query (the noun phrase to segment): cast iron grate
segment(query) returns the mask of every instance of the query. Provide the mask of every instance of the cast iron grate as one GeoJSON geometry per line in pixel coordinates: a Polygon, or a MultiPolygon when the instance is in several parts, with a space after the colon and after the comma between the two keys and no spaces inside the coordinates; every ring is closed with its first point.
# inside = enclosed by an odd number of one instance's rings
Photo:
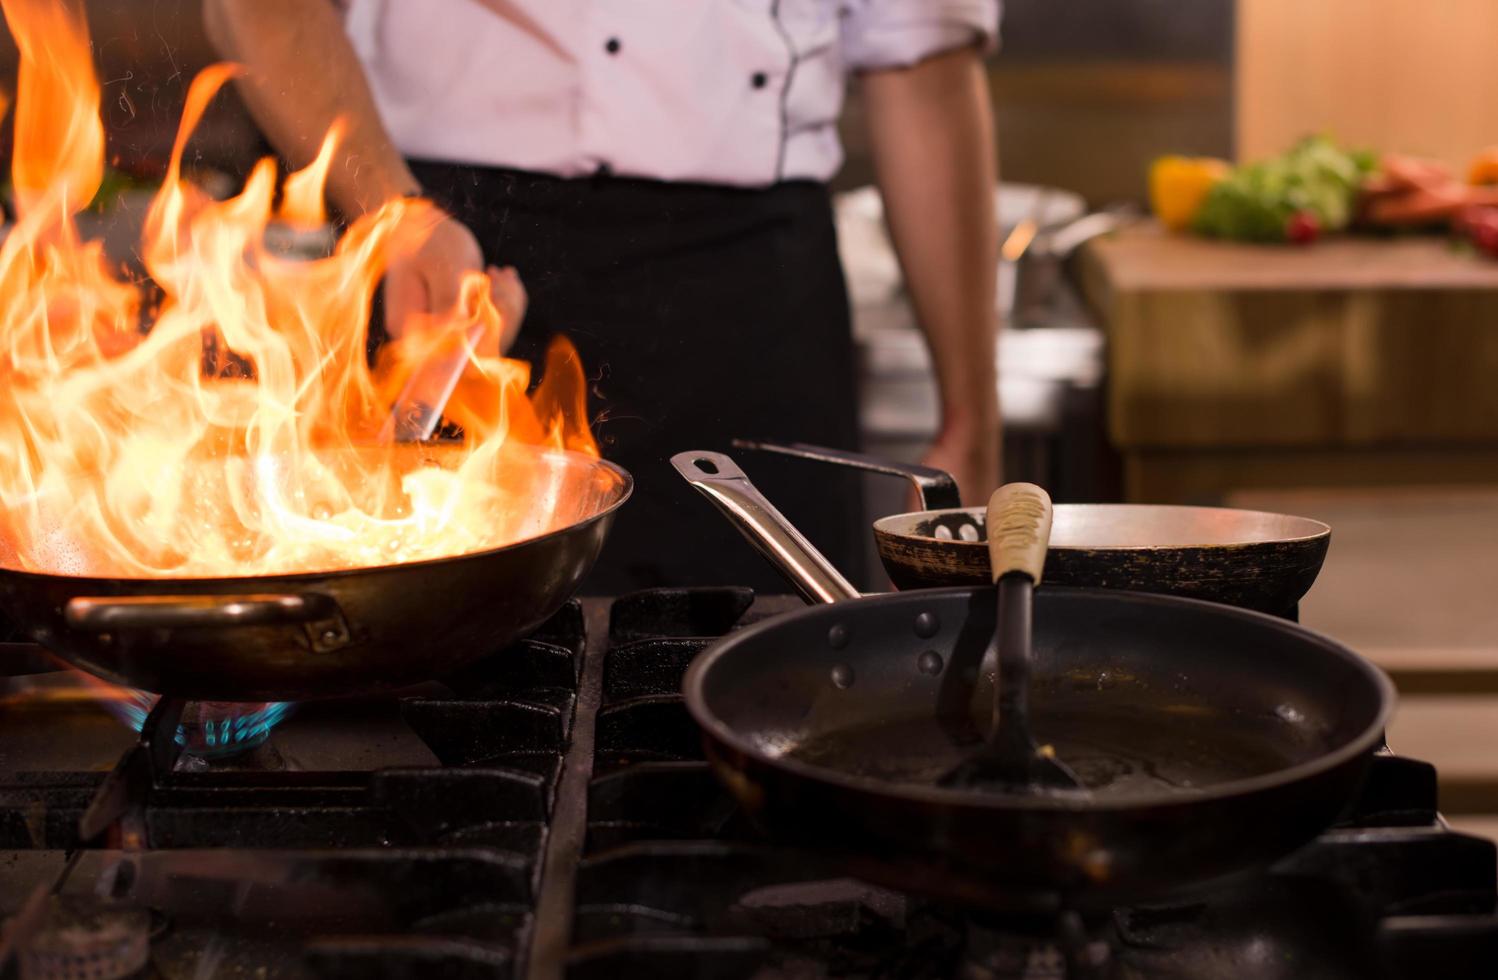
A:
{"type": "MultiPolygon", "coordinates": [[[[160,976],[254,975],[513,976],[525,959],[558,771],[568,743],[587,634],[583,609],[574,601],[526,640],[402,698],[303,706],[264,748],[229,761],[189,759],[154,732],[175,727],[178,709],[163,706],[113,772],[64,769],[0,772],[0,908],[9,914],[59,880],[65,888],[149,909],[163,925],[151,939],[152,969],[160,976]],[[298,759],[309,748],[322,767],[302,768],[298,759]]],[[[41,725],[30,739],[98,737],[97,711],[77,698],[65,700],[26,680],[34,696],[11,699],[32,714],[0,725],[0,737],[41,725]]],[[[0,744],[0,760],[25,763],[7,752],[0,744]]]]}
{"type": "MultiPolygon", "coordinates": [[[[301,708],[254,757],[172,770],[169,747],[144,747],[120,773],[106,774],[110,759],[26,771],[7,743],[52,751],[54,741],[112,733],[53,698],[0,718],[0,769],[0,822],[0,909],[9,914],[51,881],[79,845],[67,889],[153,909],[150,968],[163,977],[222,975],[434,977],[948,977],[978,968],[993,976],[1056,975],[1062,964],[1051,927],[990,920],[850,879],[827,859],[763,841],[711,773],[678,690],[682,674],[702,647],[736,626],[799,605],[792,599],[760,599],[742,589],[658,590],[570,605],[530,638],[436,684],[368,704],[301,708]],[[80,840],[79,822],[90,812],[121,815],[93,840],[80,840]]],[[[1498,975],[1494,845],[1447,831],[1438,817],[1435,770],[1423,762],[1381,755],[1357,804],[1339,826],[1272,869],[1186,903],[1121,910],[1088,926],[1108,942],[1116,977],[1412,977],[1498,975]]]]}

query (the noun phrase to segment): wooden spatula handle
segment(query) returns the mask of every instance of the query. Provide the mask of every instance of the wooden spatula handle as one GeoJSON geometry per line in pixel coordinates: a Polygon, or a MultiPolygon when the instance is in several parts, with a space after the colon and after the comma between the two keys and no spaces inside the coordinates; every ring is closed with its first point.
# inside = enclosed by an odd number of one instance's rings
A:
{"type": "Polygon", "coordinates": [[[993,582],[1012,572],[1022,572],[1036,584],[1040,583],[1052,524],[1052,504],[1047,491],[1032,483],[1010,483],[998,488],[990,498],[986,519],[986,527],[993,582]]]}

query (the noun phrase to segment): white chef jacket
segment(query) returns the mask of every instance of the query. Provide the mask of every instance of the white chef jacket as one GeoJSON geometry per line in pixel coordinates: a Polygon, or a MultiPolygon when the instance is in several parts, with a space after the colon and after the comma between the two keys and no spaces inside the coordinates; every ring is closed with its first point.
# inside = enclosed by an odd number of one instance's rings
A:
{"type": "Polygon", "coordinates": [[[344,0],[346,28],[366,70],[382,120],[399,149],[408,156],[573,176],[601,173],[758,187],[791,178],[828,179],[843,162],[836,126],[848,71],[907,66],[963,44],[995,45],[1001,0],[344,0]]]}

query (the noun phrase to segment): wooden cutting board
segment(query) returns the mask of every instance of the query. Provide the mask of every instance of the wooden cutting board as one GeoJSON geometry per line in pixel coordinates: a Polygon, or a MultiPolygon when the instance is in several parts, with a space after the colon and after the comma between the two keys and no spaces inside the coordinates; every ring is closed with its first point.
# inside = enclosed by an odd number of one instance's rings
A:
{"type": "Polygon", "coordinates": [[[1109,422],[1111,440],[1126,457],[1126,480],[1135,499],[1182,499],[1253,486],[1401,483],[1421,472],[1419,482],[1498,482],[1498,261],[1457,252],[1441,238],[1330,239],[1308,247],[1250,246],[1168,234],[1148,223],[1090,243],[1079,260],[1084,293],[1107,327],[1109,422]]]}
{"type": "Polygon", "coordinates": [[[1332,237],[1309,246],[1254,245],[1212,240],[1184,234],[1169,234],[1150,221],[1094,241],[1089,249],[1111,289],[1127,292],[1178,290],[1266,290],[1289,291],[1322,290],[1371,291],[1394,290],[1498,289],[1498,261],[1458,252],[1449,240],[1436,236],[1409,236],[1392,238],[1332,237]]]}

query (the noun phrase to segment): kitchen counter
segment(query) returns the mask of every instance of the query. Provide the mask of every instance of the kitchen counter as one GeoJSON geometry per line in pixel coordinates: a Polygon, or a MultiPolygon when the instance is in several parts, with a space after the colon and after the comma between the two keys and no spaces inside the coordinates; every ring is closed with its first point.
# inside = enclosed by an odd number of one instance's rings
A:
{"type": "Polygon", "coordinates": [[[1498,488],[1388,488],[1380,490],[1331,490],[1240,493],[1229,498],[1232,505],[1298,514],[1324,521],[1332,527],[1332,542],[1322,575],[1300,606],[1303,624],[1341,640],[1389,672],[1401,695],[1388,736],[1394,752],[1432,761],[1440,773],[1442,809],[1455,824],[1498,838],[1498,611],[1493,592],[1498,582],[1498,488]]]}
{"type": "Polygon", "coordinates": [[[1304,248],[1231,244],[1167,234],[1146,223],[1089,244],[1080,259],[1083,289],[1108,334],[1109,436],[1124,458],[1126,493],[1131,500],[1209,502],[1239,488],[1498,482],[1498,291],[1498,262],[1458,252],[1440,238],[1332,239],[1304,248]]]}

